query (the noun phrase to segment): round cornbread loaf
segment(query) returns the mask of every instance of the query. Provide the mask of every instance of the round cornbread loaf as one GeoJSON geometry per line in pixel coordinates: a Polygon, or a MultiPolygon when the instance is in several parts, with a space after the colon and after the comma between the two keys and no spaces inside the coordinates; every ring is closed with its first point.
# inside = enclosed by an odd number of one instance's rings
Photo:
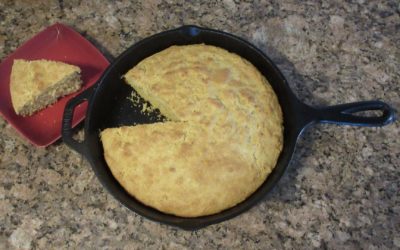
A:
{"type": "Polygon", "coordinates": [[[247,198],[263,183],[276,164],[283,145],[283,122],[282,113],[276,95],[264,76],[249,62],[237,55],[220,48],[202,44],[197,45],[173,46],[145,59],[125,74],[125,79],[143,98],[147,100],[170,120],[169,122],[105,129],[101,134],[105,159],[114,176],[129,193],[145,204],[163,212],[184,217],[195,217],[213,214],[234,206],[247,198]]]}

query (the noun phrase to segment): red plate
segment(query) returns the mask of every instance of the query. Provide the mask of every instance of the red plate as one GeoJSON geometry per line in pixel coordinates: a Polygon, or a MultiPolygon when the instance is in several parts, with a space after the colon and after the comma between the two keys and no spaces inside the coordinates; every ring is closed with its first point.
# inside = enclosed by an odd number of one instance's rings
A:
{"type": "MultiPolygon", "coordinates": [[[[95,83],[100,77],[109,64],[107,60],[93,45],[74,30],[64,25],[57,23],[47,28],[25,43],[0,63],[0,112],[9,123],[24,137],[36,146],[46,146],[54,142],[61,137],[61,125],[64,108],[67,102],[72,98],[95,83]],[[14,59],[47,59],[60,61],[79,66],[81,69],[81,74],[83,82],[83,86],[81,90],[77,92],[59,99],[56,103],[38,112],[31,116],[25,117],[17,116],[12,106],[9,87],[9,81],[12,65],[14,59]]],[[[83,103],[77,106],[74,113],[73,126],[75,126],[84,119],[87,107],[87,103],[83,103]]]]}

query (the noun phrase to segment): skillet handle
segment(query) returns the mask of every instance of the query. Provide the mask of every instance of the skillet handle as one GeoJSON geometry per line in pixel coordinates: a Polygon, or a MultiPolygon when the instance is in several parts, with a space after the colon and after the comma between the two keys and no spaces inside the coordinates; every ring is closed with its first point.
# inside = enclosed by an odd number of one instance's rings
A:
{"type": "Polygon", "coordinates": [[[361,102],[358,102],[338,105],[320,108],[315,108],[316,115],[319,122],[326,123],[330,123],[343,125],[364,126],[370,127],[377,126],[383,126],[395,121],[395,110],[387,104],[381,101],[365,101],[361,102]],[[361,116],[353,114],[362,111],[371,111],[376,110],[382,111],[382,114],[378,116],[361,116]]]}
{"type": "Polygon", "coordinates": [[[87,89],[77,96],[68,101],[64,110],[63,116],[62,127],[62,137],[64,142],[70,147],[81,154],[85,155],[86,148],[85,143],[85,139],[81,142],[76,141],[73,137],[73,131],[72,124],[74,111],[75,107],[85,101],[88,101],[94,90],[97,84],[94,84],[93,86],[87,89]]]}

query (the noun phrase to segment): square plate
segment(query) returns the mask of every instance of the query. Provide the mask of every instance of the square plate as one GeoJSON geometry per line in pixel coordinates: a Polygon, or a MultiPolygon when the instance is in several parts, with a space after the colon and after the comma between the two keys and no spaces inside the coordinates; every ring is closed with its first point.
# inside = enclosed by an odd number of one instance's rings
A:
{"type": "MultiPolygon", "coordinates": [[[[74,30],[62,24],[57,23],[42,31],[19,47],[16,51],[7,57],[0,65],[0,112],[7,121],[24,137],[36,146],[46,146],[51,144],[61,137],[61,126],[63,113],[66,103],[72,98],[95,83],[100,77],[109,64],[107,60],[93,45],[74,30]],[[52,105],[30,116],[24,117],[17,115],[14,110],[11,101],[9,84],[12,65],[14,59],[26,59],[30,60],[41,59],[55,60],[79,66],[81,69],[81,77],[83,82],[83,86],[79,91],[62,98],[52,105]]],[[[72,125],[75,126],[84,119],[87,107],[86,101],[75,108],[73,123],[72,125]]]]}

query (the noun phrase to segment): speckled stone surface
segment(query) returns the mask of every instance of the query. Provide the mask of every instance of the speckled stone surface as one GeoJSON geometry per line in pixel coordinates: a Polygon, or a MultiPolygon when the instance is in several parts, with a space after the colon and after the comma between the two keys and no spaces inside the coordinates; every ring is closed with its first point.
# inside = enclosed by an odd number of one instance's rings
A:
{"type": "MultiPolygon", "coordinates": [[[[147,220],[123,207],[100,186],[87,161],[60,141],[47,148],[36,148],[22,139],[4,119],[0,117],[0,249],[50,249],[54,248],[97,249],[233,249],[304,249],[317,248],[340,249],[400,249],[400,122],[381,128],[360,128],[330,125],[317,125],[307,130],[300,140],[292,162],[286,174],[265,201],[234,219],[193,232],[184,231],[147,220]]],[[[21,44],[41,30],[56,22],[62,22],[72,27],[92,42],[111,60],[131,45],[149,35],[185,24],[194,24],[224,30],[248,39],[269,55],[283,72],[297,96],[304,102],[314,105],[329,105],[360,100],[383,99],[400,110],[400,6],[398,1],[300,1],[238,1],[226,0],[204,4],[181,1],[144,1],[140,3],[93,1],[2,1],[0,3],[0,59],[4,58],[21,44]]]]}

